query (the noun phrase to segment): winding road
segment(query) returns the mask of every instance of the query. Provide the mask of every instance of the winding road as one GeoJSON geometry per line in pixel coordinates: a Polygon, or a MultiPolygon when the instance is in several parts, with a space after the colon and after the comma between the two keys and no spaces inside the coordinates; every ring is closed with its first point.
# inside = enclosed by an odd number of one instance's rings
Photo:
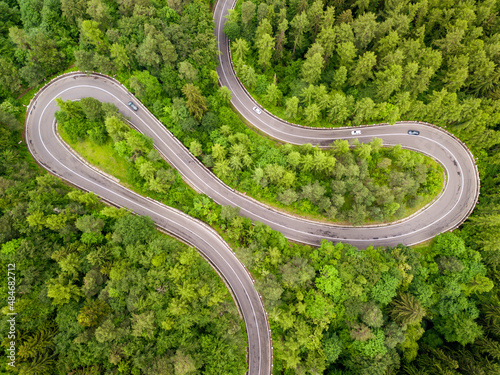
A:
{"type": "Polygon", "coordinates": [[[181,212],[146,197],[141,196],[124,187],[114,178],[100,172],[77,157],[57,135],[54,114],[58,109],[54,99],[59,97],[65,100],[76,100],[90,96],[105,102],[114,102],[121,111],[132,117],[133,124],[150,136],[154,135],[158,148],[163,155],[176,155],[175,160],[178,166],[183,165],[187,168],[193,163],[192,158],[178,141],[143,107],[137,112],[129,113],[127,103],[132,97],[121,84],[105,76],[72,73],[57,78],[40,90],[30,104],[26,121],[26,140],[30,151],[39,164],[55,175],[86,191],[92,191],[106,201],[118,207],[124,207],[140,215],[149,215],[160,229],[171,234],[199,250],[202,254],[219,272],[230,289],[245,322],[248,339],[248,352],[249,374],[269,375],[272,364],[272,348],[269,325],[262,301],[253,284],[254,282],[245,267],[240,263],[227,243],[208,225],[181,212]]]}
{"type": "Polygon", "coordinates": [[[395,224],[354,228],[310,221],[275,210],[229,188],[207,169],[131,94],[116,80],[100,74],[69,73],[52,80],[35,95],[28,108],[25,137],[30,151],[38,163],[55,175],[86,191],[91,191],[113,205],[127,208],[140,215],[149,215],[159,228],[196,247],[219,272],[231,290],[246,324],[249,345],[248,350],[249,374],[270,374],[272,365],[272,347],[268,322],[261,299],[255,289],[252,278],[224,240],[208,225],[179,211],[137,194],[121,186],[117,180],[98,171],[81,160],[58,138],[55,128],[54,113],[58,110],[55,99],[76,100],[91,96],[101,101],[114,103],[123,114],[130,117],[132,125],[154,140],[155,146],[165,159],[181,173],[186,182],[199,192],[206,194],[219,204],[241,207],[241,214],[254,220],[263,222],[292,240],[317,246],[322,239],[347,242],[364,249],[369,245],[388,246],[403,243],[409,245],[424,241],[442,232],[455,228],[465,220],[473,209],[479,195],[479,179],[473,156],[463,144],[449,133],[432,125],[415,122],[361,127],[363,135],[352,137],[350,129],[319,129],[303,127],[287,123],[264,111],[259,116],[250,109],[256,104],[234,75],[229,57],[227,38],[221,32],[224,20],[223,16],[234,3],[220,0],[213,12],[221,55],[218,71],[221,83],[229,88],[233,93],[232,105],[255,127],[278,140],[295,144],[309,143],[326,146],[335,140],[357,138],[362,142],[368,142],[375,136],[381,138],[385,145],[399,144],[403,147],[421,152],[432,157],[443,165],[447,174],[447,183],[440,197],[429,207],[408,219],[395,224]],[[131,99],[140,107],[136,113],[125,104],[131,99]],[[408,129],[420,130],[420,136],[408,136],[408,129]]]}
{"type": "Polygon", "coordinates": [[[479,176],[473,155],[461,141],[445,130],[433,125],[416,121],[400,122],[393,125],[383,124],[357,127],[362,131],[362,135],[351,136],[352,127],[330,129],[306,127],[288,123],[263,109],[261,114],[255,113],[251,108],[258,105],[245,89],[236,76],[231,61],[228,39],[222,30],[228,10],[234,7],[235,0],[219,0],[214,10],[215,32],[220,50],[218,72],[221,85],[229,88],[232,93],[232,105],[249,123],[260,131],[279,141],[294,144],[310,144],[326,147],[338,139],[357,139],[361,142],[370,142],[373,137],[381,138],[385,146],[400,144],[404,148],[420,152],[438,161],[445,169],[447,176],[446,184],[443,192],[430,206],[407,219],[396,223],[373,226],[353,227],[319,223],[298,218],[282,213],[270,212],[265,215],[263,210],[254,211],[247,205],[241,205],[242,201],[234,199],[234,203],[241,207],[242,214],[251,218],[265,223],[284,234],[288,238],[295,241],[317,246],[322,238],[336,242],[347,242],[361,248],[365,248],[371,244],[378,246],[393,246],[399,244],[413,245],[428,240],[439,234],[456,228],[467,219],[476,204],[479,194],[479,176]],[[410,129],[420,131],[420,136],[408,135],[410,129]]]}

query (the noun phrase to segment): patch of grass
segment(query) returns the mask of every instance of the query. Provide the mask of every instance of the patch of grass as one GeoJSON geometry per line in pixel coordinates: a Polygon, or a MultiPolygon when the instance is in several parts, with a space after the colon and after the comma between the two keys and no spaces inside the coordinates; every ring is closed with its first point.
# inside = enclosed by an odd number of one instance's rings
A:
{"type": "Polygon", "coordinates": [[[415,245],[412,245],[411,248],[416,249],[424,249],[430,247],[431,243],[432,243],[433,239],[429,239],[429,240],[419,243],[415,245]]]}
{"type": "Polygon", "coordinates": [[[412,249],[417,251],[423,254],[427,254],[430,251],[432,242],[433,242],[433,238],[426,241],[419,243],[415,245],[410,246],[412,249]]]}
{"type": "MultiPolygon", "coordinates": [[[[97,145],[87,139],[87,140],[72,142],[69,137],[62,127],[58,126],[57,130],[62,139],[78,154],[89,163],[106,173],[118,179],[121,185],[143,196],[148,196],[169,206],[176,208],[191,216],[190,209],[193,207],[184,204],[176,205],[163,199],[156,193],[141,188],[132,182],[128,176],[127,172],[128,168],[133,168],[133,164],[124,158],[118,155],[112,146],[112,140],[110,139],[103,145],[97,145]]],[[[217,223],[208,224],[221,235],[233,249],[242,246],[239,242],[233,238],[229,237],[223,227],[217,223]]],[[[185,181],[181,180],[180,185],[173,188],[184,195],[189,195],[193,194],[198,195],[185,181]]],[[[243,331],[246,332],[246,328],[243,322],[243,331]]]]}
{"type": "Polygon", "coordinates": [[[127,160],[117,154],[110,139],[104,145],[98,145],[87,139],[73,142],[62,127],[58,127],[58,131],[64,141],[84,159],[101,170],[119,179],[121,183],[129,188],[132,186],[127,176],[127,160]]]}
{"type": "MultiPolygon", "coordinates": [[[[245,189],[232,183],[229,181],[225,180],[226,184],[240,191],[246,191],[247,195],[259,201],[275,208],[283,212],[308,219],[328,223],[335,223],[341,225],[352,225],[351,223],[332,219],[328,219],[323,215],[309,212],[305,212],[299,208],[293,207],[293,205],[286,206],[275,201],[267,199],[260,194],[256,194],[249,189],[245,189]]],[[[436,185],[440,187],[435,190],[435,194],[423,196],[423,199],[420,203],[413,207],[406,207],[403,218],[408,217],[414,214],[431,202],[441,193],[444,188],[445,180],[444,170],[440,164],[431,158],[423,154],[426,165],[439,171],[438,175],[439,181],[436,185]]],[[[254,126],[244,117],[240,113],[236,112],[240,120],[255,133],[263,137],[273,141],[273,145],[276,146],[284,143],[279,140],[275,139],[254,126]]],[[[390,221],[380,222],[382,221],[367,220],[361,225],[384,224],[392,222],[390,221]]],[[[397,220],[395,217],[393,221],[397,220]]]]}
{"type": "MultiPolygon", "coordinates": [[[[128,172],[131,167],[130,162],[117,154],[113,147],[111,140],[102,145],[97,145],[89,140],[72,142],[67,135],[60,127],[59,132],[64,140],[81,156],[89,162],[101,170],[119,179],[122,184],[128,188],[138,191],[142,195],[152,196],[150,192],[145,190],[142,186],[138,188],[137,184],[131,181],[128,172]]],[[[246,191],[248,195],[285,213],[311,220],[323,222],[333,222],[340,225],[349,225],[350,223],[344,221],[327,219],[324,215],[314,212],[308,209],[299,207],[287,206],[263,196],[230,182],[226,181],[228,185],[241,191],[246,191]]],[[[417,206],[411,208],[406,207],[404,217],[412,215],[434,199],[434,195],[425,197],[417,206]]],[[[392,217],[391,220],[382,222],[372,220],[368,220],[363,223],[365,225],[388,223],[397,219],[392,217]]],[[[426,157],[426,164],[435,164],[441,171],[441,166],[431,159],[426,157]]],[[[267,143],[269,141],[271,148],[274,142],[267,137],[267,143]]],[[[126,75],[118,77],[121,80],[126,80],[126,75]]],[[[441,180],[441,188],[436,191],[436,196],[441,190],[443,185],[441,180]]],[[[263,138],[262,141],[266,138],[262,133],[263,138]]]]}

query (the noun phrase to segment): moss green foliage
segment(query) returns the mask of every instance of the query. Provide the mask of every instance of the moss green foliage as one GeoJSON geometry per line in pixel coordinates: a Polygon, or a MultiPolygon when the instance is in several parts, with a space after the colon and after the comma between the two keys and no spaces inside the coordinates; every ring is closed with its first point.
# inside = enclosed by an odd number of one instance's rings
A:
{"type": "MultiPolygon", "coordinates": [[[[256,286],[262,294],[268,311],[275,344],[275,368],[279,371],[306,372],[311,366],[322,371],[341,370],[355,374],[367,371],[378,374],[401,367],[401,363],[414,363],[419,348],[428,346],[432,349],[447,342],[468,345],[482,338],[484,330],[478,320],[479,316],[478,301],[494,287],[478,252],[466,247],[462,239],[450,233],[438,236],[430,246],[415,250],[402,246],[387,249],[370,247],[362,253],[350,245],[323,242],[320,248],[314,250],[306,246],[290,245],[282,235],[259,223],[254,224],[238,215],[238,208],[216,206],[207,196],[195,197],[186,212],[222,229],[222,233],[234,244],[236,253],[256,278],[256,286]]],[[[108,132],[116,142],[114,147],[133,138],[129,133],[140,135],[129,129],[113,115],[105,120],[108,132]]],[[[120,219],[123,226],[117,225],[113,236],[114,241],[141,241],[128,229],[137,225],[124,223],[133,217],[120,219]]],[[[141,171],[141,164],[134,161],[151,152],[147,147],[130,153],[123,161],[141,171]]],[[[111,280],[121,280],[126,276],[127,263],[110,271],[111,280]]],[[[84,217],[76,225],[87,232],[99,224],[84,217]]],[[[84,310],[78,317],[88,325],[101,318],[97,312],[88,318],[84,310]]],[[[152,260],[153,265],[164,263],[164,257],[157,255],[152,260]]],[[[215,146],[214,158],[224,154],[224,148],[215,146]]],[[[138,227],[141,234],[147,226],[145,222],[138,227]]],[[[147,325],[140,333],[150,335],[147,325]]],[[[349,149],[340,143],[334,149],[349,149]]],[[[146,179],[140,187],[148,189],[148,183],[146,179]]],[[[71,125],[71,121],[60,124],[65,128],[71,125]]],[[[150,175],[145,178],[154,179],[154,167],[150,175]]],[[[246,136],[241,132],[237,137],[241,139],[246,136]]],[[[62,111],[57,115],[68,118],[62,111]]],[[[149,144],[148,139],[138,144],[149,144]]]]}
{"type": "MultiPolygon", "coordinates": [[[[72,61],[82,71],[98,71],[109,74],[123,73],[130,78],[130,87],[145,103],[154,105],[162,92],[180,95],[182,87],[188,84],[204,92],[212,85],[215,68],[217,63],[215,38],[213,34],[213,24],[208,2],[199,0],[188,3],[169,3],[162,1],[122,2],[94,0],[74,1],[40,1],[22,0],[18,2],[9,0],[0,2],[1,17],[0,30],[0,99],[19,95],[23,86],[35,86],[51,75],[65,69],[72,61]]],[[[161,100],[156,104],[162,108],[161,100]]]]}
{"type": "MultiPolygon", "coordinates": [[[[419,208],[439,192],[442,185],[442,171],[435,162],[420,154],[397,147],[383,148],[378,138],[367,144],[355,143],[354,149],[350,149],[347,141],[336,141],[329,150],[321,150],[310,145],[298,146],[277,146],[243,127],[234,113],[224,106],[218,113],[209,112],[202,118],[217,124],[227,124],[213,130],[206,136],[207,128],[197,125],[187,136],[178,128],[180,121],[175,122],[173,129],[197,156],[227,183],[256,197],[303,214],[317,214],[332,220],[350,222],[358,224],[368,221],[386,221],[404,216],[410,208],[419,208]]],[[[169,190],[173,171],[161,161],[159,155],[152,147],[152,142],[125,125],[114,107],[107,103],[102,104],[91,98],[85,98],[78,102],[58,102],[61,109],[56,115],[63,132],[68,135],[70,143],[94,160],[98,159],[87,150],[94,150],[97,145],[106,145],[111,137],[114,155],[134,161],[136,179],[129,172],[126,180],[136,185],[144,179],[144,187],[157,193],[164,194],[169,190]],[[92,142],[83,148],[77,140],[84,141],[88,139],[92,142]]],[[[107,171],[111,170],[111,165],[98,160],[107,171]]],[[[169,200],[177,206],[182,202],[169,200]]]]}
{"type": "MultiPolygon", "coordinates": [[[[270,143],[244,131],[242,126],[226,108],[230,95],[224,88],[216,92],[216,49],[211,16],[206,3],[196,1],[189,4],[147,1],[137,5],[94,0],[81,2],[35,3],[45,10],[39,10],[28,1],[14,7],[9,18],[13,28],[5,28],[4,59],[0,98],[19,93],[19,84],[34,85],[66,66],[73,59],[80,70],[117,74],[144,104],[148,105],[155,115],[180,130],[174,133],[189,147],[195,141],[200,145],[192,150],[222,179],[257,198],[286,210],[312,217],[357,224],[389,221],[409,215],[430,201],[440,188],[443,179],[435,163],[414,154],[400,156],[410,164],[399,166],[386,160],[399,159],[399,155],[361,145],[354,154],[341,157],[336,154],[306,148],[269,151],[270,143]],[[214,157],[212,147],[218,143],[225,148],[226,156],[214,157]],[[239,133],[247,133],[249,140],[238,138],[239,133]],[[293,157],[297,151],[303,157],[297,162],[293,157]],[[224,131],[223,125],[231,126],[231,130],[224,131]],[[388,193],[386,186],[396,193],[388,193]],[[333,186],[336,179],[342,182],[333,186]],[[293,151],[292,160],[287,159],[293,151]],[[338,166],[333,174],[336,160],[338,166]]],[[[106,141],[106,128],[100,118],[107,115],[111,108],[97,111],[95,102],[89,97],[80,104],[67,104],[61,108],[72,115],[72,126],[65,130],[72,141],[87,137],[98,145],[106,141]]],[[[300,28],[300,34],[288,38],[299,54],[308,34],[308,28],[278,15],[280,23],[289,22],[291,28],[300,28]]],[[[265,92],[266,100],[276,104],[281,100],[281,86],[271,85],[265,92]]],[[[268,40],[262,44],[260,60],[263,64],[273,57],[268,40]]],[[[264,17],[265,23],[258,28],[258,35],[272,35],[273,24],[264,17]]],[[[323,106],[318,104],[306,113],[309,118],[317,117],[323,106]]],[[[309,55],[314,67],[322,49],[315,48],[309,55]]],[[[250,11],[244,18],[246,27],[252,27],[255,21],[250,11]]],[[[245,57],[251,45],[239,47],[239,56],[245,57]]],[[[149,175],[150,164],[140,161],[143,173],[149,175]]],[[[124,144],[115,147],[122,156],[128,154],[124,144]]],[[[305,100],[312,103],[315,92],[310,91],[305,100]]],[[[151,183],[161,190],[159,179],[155,178],[151,183]]],[[[282,26],[283,38],[291,31],[282,26]]],[[[315,33],[320,33],[319,25],[314,25],[315,33]]],[[[260,16],[267,14],[261,5],[260,16]]],[[[301,22],[310,24],[306,16],[301,22]]],[[[314,19],[322,18],[319,12],[314,19]]],[[[64,122],[61,113],[58,121],[64,122]]]]}
{"type": "MultiPolygon", "coordinates": [[[[469,293],[468,288],[476,284],[478,279],[486,278],[486,269],[478,252],[466,247],[463,240],[453,234],[439,235],[429,248],[421,252],[402,246],[384,249],[368,248],[364,253],[346,244],[334,244],[324,241],[319,249],[281,244],[271,233],[263,235],[263,228],[259,225],[252,229],[253,235],[246,245],[236,249],[236,253],[257,278],[257,285],[263,296],[269,313],[275,348],[275,369],[286,373],[306,371],[314,366],[317,371],[328,373],[335,370],[345,373],[385,374],[390,369],[403,372],[405,364],[419,365],[417,354],[420,347],[423,358],[430,350],[448,343],[466,345],[482,339],[484,328],[478,318],[480,301],[487,296],[493,286],[489,278],[483,283],[484,287],[469,293]],[[442,261],[445,256],[455,257],[462,267],[443,268],[442,261]]],[[[476,359],[476,365],[499,371],[498,364],[492,363],[485,367],[485,361],[476,359]]],[[[453,352],[454,359],[460,355],[453,352]]]]}
{"type": "MultiPolygon", "coordinates": [[[[258,101],[278,116],[297,123],[315,126],[354,125],[402,120],[426,121],[445,127],[466,142],[476,156],[481,177],[481,194],[478,206],[461,230],[440,238],[434,245],[417,249],[425,266],[408,287],[402,288],[388,306],[391,317],[399,323],[419,318],[425,309],[424,321],[433,320],[432,326],[408,324],[405,334],[406,338],[398,347],[402,350],[402,365],[391,365],[389,373],[420,374],[499,374],[496,348],[500,339],[498,305],[500,230],[498,189],[499,155],[499,58],[498,51],[500,30],[499,3],[492,1],[457,2],[415,1],[319,1],[271,3],[240,1],[226,25],[237,75],[258,101]],[[269,64],[260,63],[261,43],[267,36],[274,38],[276,48],[269,64]],[[471,279],[466,273],[479,267],[486,267],[471,279]],[[436,290],[443,295],[436,300],[436,290]],[[472,299],[476,308],[469,306],[472,299]]],[[[372,362],[365,361],[365,367],[351,367],[352,374],[372,374],[380,372],[372,362]]],[[[340,355],[330,342],[325,346],[327,358],[340,355]]],[[[391,290],[385,290],[378,298],[387,300],[391,290]]],[[[385,282],[388,287],[394,282],[389,274],[385,282]]],[[[357,327],[360,334],[366,334],[365,327],[357,327]]],[[[337,343],[340,336],[332,336],[331,342],[337,343]]],[[[385,361],[394,357],[386,354],[385,361]]]]}
{"type": "MultiPolygon", "coordinates": [[[[467,247],[462,239],[452,234],[440,235],[432,245],[415,251],[406,247],[368,249],[362,253],[350,245],[325,243],[318,249],[288,243],[282,235],[261,224],[239,217],[237,209],[216,206],[208,197],[196,196],[182,208],[188,213],[220,228],[236,249],[236,253],[253,274],[269,313],[274,342],[276,371],[299,372],[314,368],[321,372],[330,371],[384,373],[389,369],[421,368],[442,359],[445,352],[455,367],[459,354],[448,348],[446,343],[465,345],[478,342],[468,358],[478,366],[495,370],[496,363],[480,360],[475,353],[495,353],[495,341],[479,318],[483,297],[491,292],[493,285],[479,253],[467,247]]],[[[73,191],[69,192],[52,178],[37,178],[34,191],[23,205],[29,209],[19,218],[30,233],[9,232],[9,225],[2,232],[4,243],[21,238],[21,245],[13,254],[1,254],[9,263],[13,256],[28,259],[25,254],[33,237],[41,244],[47,236],[51,245],[45,247],[54,270],[37,278],[43,280],[45,301],[25,305],[30,317],[23,320],[32,336],[43,328],[44,317],[58,310],[58,325],[65,327],[65,336],[59,338],[66,351],[76,368],[89,370],[91,366],[111,366],[123,362],[126,351],[113,351],[120,345],[112,343],[127,336],[127,346],[140,340],[139,348],[158,345],[162,338],[157,333],[176,329],[176,316],[186,317],[181,297],[172,296],[171,303],[158,310],[150,309],[149,296],[171,292],[167,284],[148,286],[147,293],[137,292],[130,276],[145,271],[159,277],[158,270],[172,262],[176,253],[161,251],[150,221],[102,207],[94,195],[73,191]],[[86,356],[72,352],[73,345],[87,344],[90,351],[86,356]],[[93,353],[91,347],[98,344],[108,346],[112,351],[93,353]],[[110,319],[117,312],[124,314],[126,318],[110,319]],[[46,204],[36,203],[42,198],[46,204]]],[[[117,116],[103,120],[113,135],[129,146],[128,140],[134,140],[128,155],[119,160],[140,172],[136,161],[151,153],[150,142],[129,130],[117,116]]],[[[184,364],[196,369],[196,357],[181,345],[174,348],[167,364],[155,356],[147,362],[168,367],[184,364]]],[[[197,298],[201,274],[192,272],[191,285],[182,284],[183,298],[197,298]]],[[[49,345],[38,357],[42,363],[58,363],[49,345]]],[[[166,277],[174,283],[184,279],[174,262],[166,277]]],[[[489,323],[494,327],[499,315],[493,306],[487,306],[489,323]]],[[[192,250],[181,257],[182,264],[196,255],[192,250]]],[[[1,220],[10,222],[13,209],[5,212],[1,220]]],[[[148,181],[141,177],[137,186],[147,190],[148,181]]],[[[211,320],[208,312],[195,321],[211,320]]],[[[6,164],[7,170],[20,172],[6,164]]],[[[37,268],[33,264],[29,278],[37,268]]],[[[202,341],[201,351],[208,345],[202,341]]],[[[151,178],[159,169],[153,168],[151,178]]],[[[209,292],[210,298],[220,298],[209,292]]]]}
{"type": "MultiPolygon", "coordinates": [[[[164,161],[153,147],[152,140],[133,130],[124,122],[124,118],[118,114],[115,106],[108,103],[102,103],[92,98],[85,98],[80,101],[76,102],[58,100],[61,110],[57,112],[56,117],[63,136],[75,150],[108,173],[110,173],[119,178],[121,182],[129,186],[137,188],[140,192],[162,200],[171,206],[179,208],[192,206],[196,193],[182,182],[180,175],[168,164],[164,161]],[[84,113],[83,108],[88,101],[93,103],[93,112],[84,113]]],[[[91,234],[85,233],[86,237],[90,238],[91,234]]]]}

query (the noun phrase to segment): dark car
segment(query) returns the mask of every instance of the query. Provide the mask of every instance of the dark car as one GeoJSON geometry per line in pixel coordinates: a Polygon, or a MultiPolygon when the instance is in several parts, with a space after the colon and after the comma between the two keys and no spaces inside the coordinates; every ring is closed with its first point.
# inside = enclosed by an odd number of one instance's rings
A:
{"type": "Polygon", "coordinates": [[[129,101],[128,103],[128,107],[129,105],[134,111],[138,111],[138,107],[131,101],[129,101]]]}
{"type": "Polygon", "coordinates": [[[420,133],[419,131],[415,130],[408,130],[408,134],[411,135],[419,135],[420,133]]]}

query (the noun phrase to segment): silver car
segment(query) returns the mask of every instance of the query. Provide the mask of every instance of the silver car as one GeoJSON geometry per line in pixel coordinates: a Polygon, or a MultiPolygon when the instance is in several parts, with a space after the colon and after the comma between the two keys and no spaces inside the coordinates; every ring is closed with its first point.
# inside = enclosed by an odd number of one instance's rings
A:
{"type": "Polygon", "coordinates": [[[138,111],[138,107],[131,101],[129,101],[128,103],[128,107],[129,105],[134,111],[138,111]]]}

